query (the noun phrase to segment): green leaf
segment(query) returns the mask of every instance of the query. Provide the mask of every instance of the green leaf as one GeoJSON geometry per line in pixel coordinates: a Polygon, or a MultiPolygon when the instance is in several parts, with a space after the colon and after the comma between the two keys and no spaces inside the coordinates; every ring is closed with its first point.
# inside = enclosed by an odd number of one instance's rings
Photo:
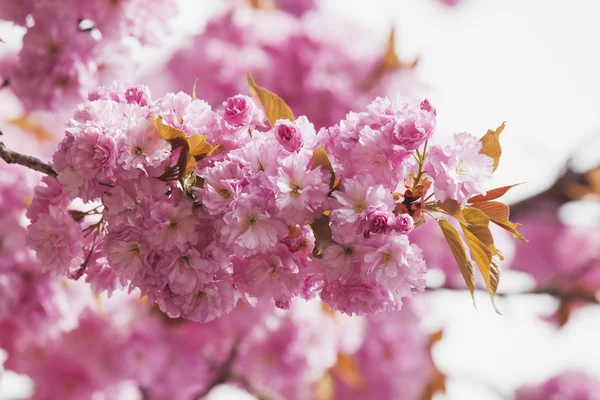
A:
{"type": "Polygon", "coordinates": [[[437,221],[440,227],[456,261],[460,271],[472,297],[473,301],[475,301],[474,296],[474,286],[475,282],[474,269],[474,265],[468,253],[466,246],[463,241],[458,232],[451,223],[444,219],[441,219],[437,221]]]}
{"type": "Polygon", "coordinates": [[[277,95],[270,91],[255,84],[249,72],[247,76],[249,89],[251,94],[258,103],[262,105],[265,110],[268,119],[272,126],[277,120],[281,119],[293,121],[295,120],[294,114],[287,104],[277,95]]]}
{"type": "Polygon", "coordinates": [[[492,158],[494,163],[493,167],[494,172],[498,166],[500,157],[502,152],[501,147],[499,141],[499,135],[503,130],[505,126],[505,121],[495,130],[488,130],[487,132],[480,140],[483,145],[482,149],[480,151],[481,154],[484,154],[492,158]]]}

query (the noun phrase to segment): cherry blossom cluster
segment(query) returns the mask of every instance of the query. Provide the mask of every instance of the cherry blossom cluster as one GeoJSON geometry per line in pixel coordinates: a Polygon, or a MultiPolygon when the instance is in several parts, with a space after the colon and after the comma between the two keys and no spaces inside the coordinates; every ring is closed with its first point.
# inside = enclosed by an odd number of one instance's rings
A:
{"type": "Polygon", "coordinates": [[[486,180],[491,176],[492,158],[480,153],[482,143],[467,133],[455,134],[453,145],[420,150],[434,134],[436,111],[429,101],[375,99],[363,113],[351,113],[337,125],[317,132],[305,116],[267,123],[262,108],[246,95],[232,96],[215,111],[205,102],[181,92],[153,100],[144,86],[125,87],[118,84],[92,92],[89,101],[79,106],[73,118],[66,123],[65,136],[52,159],[57,178],[47,177],[37,191],[27,214],[31,221],[28,240],[45,269],[77,279],[84,274],[97,290],[113,290],[120,285],[138,289],[167,314],[205,322],[229,312],[239,298],[262,302],[273,302],[278,308],[288,308],[292,299],[318,297],[331,308],[352,315],[401,309],[403,299],[424,288],[425,263],[420,249],[408,239],[416,221],[421,224],[425,197],[460,202],[485,191],[486,180]],[[73,201],[86,203],[75,208],[73,201]]]}
{"type": "Polygon", "coordinates": [[[133,51],[140,45],[155,45],[163,41],[170,30],[168,22],[177,13],[176,0],[153,0],[151,8],[144,0],[95,1],[89,2],[74,0],[57,1],[49,0],[31,0],[15,1],[0,1],[0,19],[6,19],[26,28],[22,48],[18,56],[11,59],[11,68],[3,64],[2,73],[5,85],[9,85],[22,102],[26,110],[53,110],[72,107],[84,99],[87,92],[102,83],[109,82],[117,76],[121,79],[129,79],[137,67],[133,51]]]}
{"type": "Polygon", "coordinates": [[[196,81],[197,94],[213,106],[219,105],[222,99],[245,91],[245,73],[250,72],[264,86],[281,96],[297,114],[308,116],[317,129],[335,124],[350,110],[360,109],[367,105],[375,96],[402,93],[407,94],[416,92],[416,79],[412,65],[401,64],[384,66],[382,61],[390,49],[386,38],[336,15],[313,10],[302,12],[311,8],[313,1],[279,1],[278,10],[267,10],[239,7],[211,20],[203,32],[192,39],[188,46],[177,51],[168,64],[171,80],[168,88],[189,91],[196,81]],[[212,79],[202,79],[208,75],[212,79]]]}

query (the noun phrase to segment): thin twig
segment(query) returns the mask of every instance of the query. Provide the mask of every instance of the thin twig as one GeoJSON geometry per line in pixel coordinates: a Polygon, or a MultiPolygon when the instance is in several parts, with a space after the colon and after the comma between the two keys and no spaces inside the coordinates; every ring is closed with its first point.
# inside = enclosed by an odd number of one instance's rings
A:
{"type": "Polygon", "coordinates": [[[41,172],[53,177],[57,177],[57,173],[53,170],[51,166],[34,157],[21,154],[8,149],[1,141],[0,144],[0,157],[7,162],[5,163],[14,164],[18,164],[39,172],[41,172]]]}

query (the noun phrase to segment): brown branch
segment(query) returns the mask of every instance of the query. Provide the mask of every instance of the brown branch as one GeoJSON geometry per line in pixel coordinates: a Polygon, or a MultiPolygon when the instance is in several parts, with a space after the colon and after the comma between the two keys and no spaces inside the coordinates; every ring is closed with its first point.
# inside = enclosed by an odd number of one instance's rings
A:
{"type": "Polygon", "coordinates": [[[253,385],[248,378],[236,374],[232,374],[232,380],[240,383],[243,388],[249,393],[254,396],[258,400],[282,400],[281,398],[271,394],[268,395],[262,392],[253,385]]]}
{"type": "Polygon", "coordinates": [[[259,400],[278,400],[276,397],[263,393],[252,384],[248,378],[237,374],[233,370],[233,363],[235,362],[238,352],[239,340],[236,340],[233,345],[230,353],[225,361],[217,368],[215,377],[201,390],[191,398],[195,400],[200,400],[210,393],[216,386],[227,383],[237,383],[241,385],[244,390],[251,394],[259,400]]]}
{"type": "Polygon", "coordinates": [[[33,170],[44,173],[55,178],[58,174],[53,170],[51,166],[38,159],[34,157],[21,154],[8,149],[1,141],[0,144],[0,158],[4,160],[7,164],[18,164],[26,167],[33,170]]]}
{"type": "Polygon", "coordinates": [[[585,185],[589,183],[587,180],[586,173],[579,173],[574,171],[568,166],[549,188],[532,196],[517,202],[510,204],[511,216],[516,216],[525,212],[538,209],[540,205],[545,202],[560,205],[568,202],[574,200],[569,191],[573,184],[585,185]]]}
{"type": "Polygon", "coordinates": [[[231,378],[232,374],[232,370],[233,364],[237,356],[238,341],[236,341],[232,347],[231,351],[227,358],[217,369],[215,377],[198,393],[192,397],[195,400],[200,400],[210,393],[210,391],[219,385],[228,382],[231,378]]]}
{"type": "MultiPolygon", "coordinates": [[[[515,292],[500,292],[496,293],[496,296],[504,298],[516,295],[537,295],[542,294],[549,295],[558,299],[569,302],[572,301],[580,301],[591,304],[600,304],[600,301],[595,293],[591,292],[574,290],[566,291],[562,291],[558,289],[549,287],[542,287],[527,291],[515,292]]],[[[426,291],[433,292],[444,290],[466,292],[467,288],[460,288],[452,286],[439,286],[441,287],[427,288],[426,291]]],[[[474,289],[478,292],[487,293],[486,289],[474,289]]]]}

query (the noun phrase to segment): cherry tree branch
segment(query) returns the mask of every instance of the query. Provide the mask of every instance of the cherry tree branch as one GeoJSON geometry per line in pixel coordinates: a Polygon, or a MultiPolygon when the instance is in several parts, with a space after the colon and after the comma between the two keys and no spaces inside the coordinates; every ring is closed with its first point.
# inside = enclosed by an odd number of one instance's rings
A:
{"type": "Polygon", "coordinates": [[[196,400],[200,400],[208,394],[213,389],[218,385],[223,384],[227,382],[231,379],[232,371],[233,364],[237,355],[237,350],[238,345],[237,340],[232,347],[231,351],[227,358],[217,369],[215,377],[198,393],[192,398],[196,400]]]}
{"type": "Polygon", "coordinates": [[[574,184],[579,184],[584,185],[589,183],[587,180],[586,173],[581,173],[573,171],[569,166],[565,170],[555,181],[549,188],[541,192],[517,202],[510,204],[511,215],[514,216],[539,207],[540,203],[545,201],[549,201],[554,203],[563,204],[573,200],[569,193],[569,188],[574,184]]]}
{"type": "MultiPolygon", "coordinates": [[[[591,304],[600,304],[600,301],[596,295],[592,292],[573,290],[565,290],[565,291],[549,287],[543,287],[526,291],[514,292],[497,292],[495,296],[505,298],[517,295],[539,295],[543,294],[552,296],[560,300],[568,302],[573,301],[580,301],[591,304]]],[[[466,292],[467,288],[460,288],[452,286],[441,286],[439,287],[427,288],[426,291],[433,292],[446,290],[447,291],[466,292]]],[[[487,294],[487,291],[483,289],[475,289],[475,291],[487,294]]]]}
{"type": "Polygon", "coordinates": [[[24,155],[13,151],[7,148],[4,143],[0,142],[0,158],[4,160],[7,164],[18,164],[26,167],[33,170],[44,173],[55,178],[58,174],[53,170],[51,166],[45,163],[37,158],[30,156],[24,155]]]}
{"type": "Polygon", "coordinates": [[[233,363],[235,362],[238,352],[238,347],[239,341],[236,341],[232,347],[232,349],[226,360],[221,365],[217,367],[215,377],[200,391],[192,397],[195,400],[200,400],[210,393],[214,388],[222,384],[229,383],[239,383],[247,392],[251,394],[259,400],[278,400],[273,396],[263,393],[252,384],[248,378],[237,374],[233,370],[233,363]]]}

